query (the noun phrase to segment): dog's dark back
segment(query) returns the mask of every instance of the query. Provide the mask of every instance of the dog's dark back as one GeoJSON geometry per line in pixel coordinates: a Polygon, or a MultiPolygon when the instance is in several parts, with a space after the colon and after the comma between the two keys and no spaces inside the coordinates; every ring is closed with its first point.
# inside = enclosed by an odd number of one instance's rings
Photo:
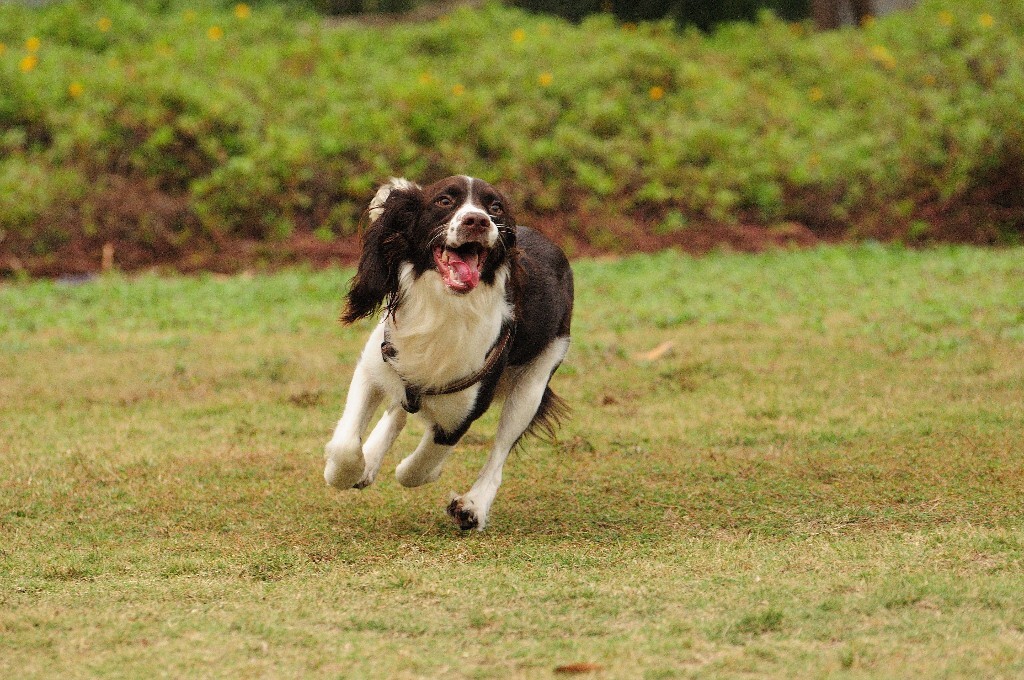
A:
{"type": "Polygon", "coordinates": [[[515,365],[525,364],[535,357],[555,338],[569,336],[573,306],[573,280],[571,268],[562,250],[539,232],[524,226],[517,226],[517,246],[521,252],[520,261],[522,268],[521,295],[518,312],[520,317],[529,323],[518,323],[509,358],[510,364],[515,365]]]}

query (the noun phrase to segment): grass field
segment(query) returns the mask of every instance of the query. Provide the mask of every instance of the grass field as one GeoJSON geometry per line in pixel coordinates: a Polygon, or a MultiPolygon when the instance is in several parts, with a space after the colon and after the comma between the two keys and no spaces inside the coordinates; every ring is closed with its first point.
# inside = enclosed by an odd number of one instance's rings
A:
{"type": "MultiPolygon", "coordinates": [[[[322,483],[322,448],[340,411],[351,368],[368,326],[346,329],[336,322],[347,273],[293,270],[266,276],[175,278],[110,276],[79,285],[40,281],[0,286],[0,677],[549,677],[564,663],[598,663],[600,677],[1021,677],[1024,663],[1024,249],[903,251],[871,245],[758,255],[719,254],[696,260],[673,254],[577,263],[578,309],[570,358],[553,382],[576,410],[556,444],[532,443],[511,458],[486,532],[459,533],[443,514],[450,490],[466,491],[482,462],[496,421],[489,416],[469,434],[438,484],[406,491],[387,473],[368,491],[336,493],[322,483]],[[670,340],[675,346],[658,358],[638,356],[670,340]]],[[[417,441],[413,427],[398,443],[403,453],[417,441]]]]}

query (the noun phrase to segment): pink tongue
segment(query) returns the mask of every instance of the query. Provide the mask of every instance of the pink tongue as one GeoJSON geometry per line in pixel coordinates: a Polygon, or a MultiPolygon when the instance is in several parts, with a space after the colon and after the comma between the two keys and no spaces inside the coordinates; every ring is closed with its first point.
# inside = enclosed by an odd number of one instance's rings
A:
{"type": "Polygon", "coordinates": [[[455,271],[459,281],[471,287],[475,287],[479,282],[480,272],[474,267],[472,267],[453,253],[449,260],[449,266],[455,271]]]}

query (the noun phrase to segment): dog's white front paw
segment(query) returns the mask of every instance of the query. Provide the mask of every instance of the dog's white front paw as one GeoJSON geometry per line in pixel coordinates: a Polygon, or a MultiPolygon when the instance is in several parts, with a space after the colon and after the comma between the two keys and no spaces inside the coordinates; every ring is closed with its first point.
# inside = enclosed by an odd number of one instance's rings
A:
{"type": "Polygon", "coordinates": [[[487,509],[482,507],[467,494],[466,496],[454,496],[447,508],[447,513],[461,530],[477,529],[479,531],[483,531],[486,525],[488,517],[487,509]]]}
{"type": "Polygon", "coordinates": [[[368,454],[364,453],[364,458],[366,462],[365,469],[359,481],[353,487],[357,489],[363,489],[373,484],[379,472],[381,464],[381,457],[376,458],[376,465],[373,464],[373,459],[368,454]]]}
{"type": "Polygon", "coordinates": [[[374,483],[376,476],[376,472],[372,473],[367,470],[353,486],[352,488],[359,489],[364,489],[370,486],[374,483]]]}
{"type": "Polygon", "coordinates": [[[354,446],[349,442],[332,440],[325,446],[326,462],[324,473],[325,482],[333,487],[340,489],[352,488],[363,478],[365,464],[360,444],[356,441],[354,446]]]}

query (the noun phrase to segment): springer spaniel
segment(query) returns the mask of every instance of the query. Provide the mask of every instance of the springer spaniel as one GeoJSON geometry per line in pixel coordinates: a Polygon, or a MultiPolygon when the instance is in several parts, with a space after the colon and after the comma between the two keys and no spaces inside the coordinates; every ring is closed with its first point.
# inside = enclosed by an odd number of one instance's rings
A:
{"type": "Polygon", "coordinates": [[[510,451],[527,431],[539,429],[552,433],[566,408],[547,384],[568,350],[573,302],[573,276],[566,257],[556,245],[536,231],[516,225],[506,199],[494,187],[479,179],[455,175],[424,188],[403,179],[393,179],[378,190],[368,209],[370,225],[342,319],[347,324],[385,308],[355,367],[343,414],[326,449],[325,481],[338,489],[363,488],[374,482],[385,456],[405,424],[408,412],[418,414],[428,426],[417,448],[397,465],[396,478],[409,488],[437,480],[453,447],[497,397],[504,401],[493,448],[476,482],[468,492],[452,499],[446,511],[462,530],[483,529],[502,479],[502,468],[510,451]],[[386,411],[364,442],[363,436],[377,407],[386,399],[386,411]]]}

